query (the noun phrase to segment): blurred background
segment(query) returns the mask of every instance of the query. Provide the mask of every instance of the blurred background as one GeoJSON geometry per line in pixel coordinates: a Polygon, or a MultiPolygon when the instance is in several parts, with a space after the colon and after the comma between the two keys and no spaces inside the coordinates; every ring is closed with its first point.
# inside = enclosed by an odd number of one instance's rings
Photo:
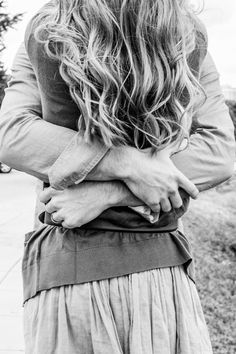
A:
{"type": "MultiPolygon", "coordinates": [[[[233,178],[215,189],[202,193],[199,199],[193,202],[189,211],[185,217],[186,233],[191,240],[196,260],[197,283],[210,332],[215,354],[236,354],[236,177],[233,178]]],[[[24,353],[22,329],[22,303],[21,260],[23,249],[24,234],[32,230],[35,200],[35,179],[17,171],[10,171],[0,163],[0,353],[24,353]]],[[[199,10],[204,1],[204,6],[199,16],[207,27],[209,39],[209,49],[220,73],[222,89],[229,107],[231,116],[236,125],[236,0],[189,0],[195,8],[199,10]]],[[[0,2],[0,103],[3,97],[5,87],[10,74],[10,69],[17,49],[23,40],[25,28],[32,15],[48,1],[42,0],[33,1],[29,0],[6,0],[0,2]]]]}

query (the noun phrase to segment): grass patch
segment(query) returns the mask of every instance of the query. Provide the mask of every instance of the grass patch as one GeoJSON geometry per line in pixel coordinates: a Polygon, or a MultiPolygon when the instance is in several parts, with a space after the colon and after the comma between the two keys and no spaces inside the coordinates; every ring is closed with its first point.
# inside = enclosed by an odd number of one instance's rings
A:
{"type": "Polygon", "coordinates": [[[184,217],[185,231],[189,238],[192,246],[195,260],[196,276],[196,281],[206,319],[209,329],[213,346],[213,350],[215,354],[236,354],[236,174],[233,178],[215,189],[202,193],[198,200],[193,202],[189,211],[184,217]]]}

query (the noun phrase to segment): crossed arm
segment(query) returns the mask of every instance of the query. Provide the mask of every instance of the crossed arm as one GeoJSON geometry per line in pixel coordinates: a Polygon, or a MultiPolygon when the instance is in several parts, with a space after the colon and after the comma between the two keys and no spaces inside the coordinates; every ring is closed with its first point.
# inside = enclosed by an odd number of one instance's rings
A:
{"type": "MultiPolygon", "coordinates": [[[[63,159],[63,155],[70,151],[77,156],[73,160],[73,169],[68,168],[69,175],[65,177],[71,182],[80,182],[86,179],[108,180],[107,170],[111,174],[119,174],[123,163],[118,170],[116,160],[110,158],[114,152],[109,151],[97,142],[88,145],[75,131],[60,126],[54,125],[42,119],[42,110],[40,98],[40,94],[34,72],[26,53],[23,44],[18,52],[13,66],[12,75],[2,106],[0,120],[0,160],[17,169],[35,176],[45,182],[49,181],[48,174],[52,176],[55,186],[60,185],[61,179],[60,173],[55,177],[55,171],[52,166],[57,167],[63,159]]],[[[233,171],[234,151],[233,125],[223,99],[219,83],[219,77],[211,57],[208,55],[203,63],[200,80],[207,94],[207,99],[194,118],[197,122],[197,128],[195,132],[190,138],[190,143],[188,148],[172,157],[172,161],[178,170],[201,190],[209,189],[230,177],[233,171]]],[[[127,166],[127,159],[122,160],[127,166]]],[[[126,202],[130,205],[130,199],[126,202]]],[[[126,151],[123,156],[127,155],[126,151]]]]}

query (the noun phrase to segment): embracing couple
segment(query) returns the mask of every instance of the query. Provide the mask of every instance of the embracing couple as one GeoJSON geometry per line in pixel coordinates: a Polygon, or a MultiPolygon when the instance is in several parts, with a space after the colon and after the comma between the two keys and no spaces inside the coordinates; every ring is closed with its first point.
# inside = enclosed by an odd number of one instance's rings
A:
{"type": "Polygon", "coordinates": [[[191,250],[180,220],[188,207],[190,198],[197,198],[198,193],[213,187],[229,178],[233,172],[234,150],[233,126],[221,92],[217,70],[207,48],[207,35],[204,27],[185,0],[51,0],[36,14],[27,27],[25,39],[16,56],[12,70],[12,77],[1,108],[0,127],[0,160],[39,179],[39,197],[35,230],[26,236],[22,267],[24,291],[24,330],[26,353],[137,354],[189,354],[212,353],[209,336],[195,284],[191,250]]]}

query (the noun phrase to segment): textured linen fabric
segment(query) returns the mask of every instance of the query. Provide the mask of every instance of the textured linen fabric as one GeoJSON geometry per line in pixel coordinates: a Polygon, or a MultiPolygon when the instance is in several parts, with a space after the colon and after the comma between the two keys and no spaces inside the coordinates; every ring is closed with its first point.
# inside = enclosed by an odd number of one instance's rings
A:
{"type": "Polygon", "coordinates": [[[24,331],[26,347],[26,354],[212,354],[209,336],[195,284],[187,277],[182,267],[172,267],[137,273],[108,280],[96,281],[79,285],[64,286],[45,291],[26,302],[24,312],[24,331]]]}

